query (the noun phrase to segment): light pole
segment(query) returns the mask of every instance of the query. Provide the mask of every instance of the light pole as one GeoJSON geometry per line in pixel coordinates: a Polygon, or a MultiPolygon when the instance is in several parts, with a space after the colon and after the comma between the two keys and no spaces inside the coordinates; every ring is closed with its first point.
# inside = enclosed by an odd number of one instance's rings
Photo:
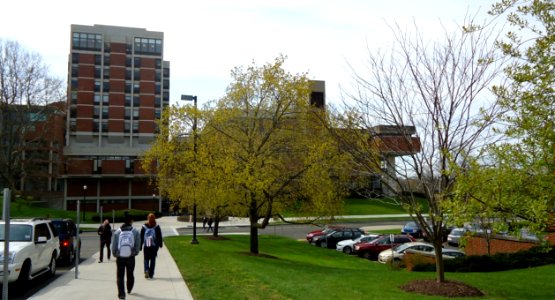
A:
{"type": "Polygon", "coordinates": [[[152,203],[153,209],[153,213],[156,212],[156,208],[154,207],[156,207],[155,202],[156,198],[155,198],[156,196],[153,192],[152,197],[153,202],[152,200],[153,205],[152,203]]]}
{"type": "Polygon", "coordinates": [[[85,218],[86,202],[86,195],[87,185],[83,185],[83,213],[82,220],[83,218],[83,223],[85,223],[85,218]]]}
{"type": "MultiPolygon", "coordinates": [[[[192,101],[194,102],[195,112],[193,123],[193,142],[194,158],[196,161],[197,145],[197,116],[196,112],[197,108],[197,96],[185,95],[181,95],[181,100],[188,101],[192,101]]],[[[191,241],[191,244],[197,244],[199,243],[197,239],[196,228],[196,224],[197,216],[196,211],[197,207],[195,193],[195,189],[193,189],[193,202],[194,200],[193,207],[193,237],[191,241]]]]}

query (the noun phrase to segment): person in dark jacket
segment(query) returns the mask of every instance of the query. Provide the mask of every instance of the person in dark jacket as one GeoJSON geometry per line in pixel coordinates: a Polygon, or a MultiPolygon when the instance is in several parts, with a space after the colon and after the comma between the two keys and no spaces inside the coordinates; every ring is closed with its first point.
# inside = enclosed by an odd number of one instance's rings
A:
{"type": "Polygon", "coordinates": [[[106,247],[107,251],[107,257],[109,261],[111,256],[110,253],[110,249],[112,234],[112,229],[109,223],[109,219],[105,219],[102,225],[100,225],[97,231],[98,234],[100,238],[100,250],[99,263],[103,263],[103,257],[104,247],[106,247]]]}
{"type": "Polygon", "coordinates": [[[132,226],[133,220],[132,215],[126,215],[124,219],[124,224],[114,233],[111,247],[113,256],[116,257],[117,277],[118,299],[125,299],[125,284],[124,277],[127,273],[127,279],[126,283],[127,291],[130,294],[134,286],[134,281],[135,257],[140,252],[141,246],[141,241],[139,232],[132,226]],[[124,236],[128,237],[130,238],[124,238],[124,236]]]}
{"type": "Polygon", "coordinates": [[[141,248],[143,249],[144,261],[144,272],[145,278],[153,278],[155,270],[156,260],[158,250],[163,246],[161,230],[155,219],[155,215],[152,213],[150,213],[147,218],[147,222],[142,226],[140,234],[141,238],[141,248]]]}

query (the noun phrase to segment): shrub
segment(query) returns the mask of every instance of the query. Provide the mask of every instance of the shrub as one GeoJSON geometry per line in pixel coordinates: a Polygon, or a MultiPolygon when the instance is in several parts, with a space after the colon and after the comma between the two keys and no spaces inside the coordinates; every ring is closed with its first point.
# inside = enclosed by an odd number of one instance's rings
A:
{"type": "MultiPolygon", "coordinates": [[[[521,251],[514,253],[498,253],[490,256],[486,255],[480,256],[469,256],[446,260],[444,260],[445,271],[450,272],[491,272],[525,268],[533,267],[550,264],[555,264],[555,248],[535,247],[529,250],[521,251]]],[[[435,264],[425,263],[417,264],[411,269],[414,271],[435,271],[435,264]]]]}

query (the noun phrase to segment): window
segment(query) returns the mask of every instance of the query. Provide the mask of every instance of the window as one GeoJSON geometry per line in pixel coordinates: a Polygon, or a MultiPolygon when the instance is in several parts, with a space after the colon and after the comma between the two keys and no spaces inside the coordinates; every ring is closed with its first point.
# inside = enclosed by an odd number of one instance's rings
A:
{"type": "Polygon", "coordinates": [[[102,35],[98,34],[90,33],[85,33],[73,32],[72,37],[72,45],[73,49],[92,50],[102,50],[102,35]]]}
{"type": "Polygon", "coordinates": [[[102,63],[102,56],[98,54],[96,54],[95,57],[95,65],[101,65],[102,63]]]}
{"type": "Polygon", "coordinates": [[[124,124],[124,132],[125,132],[129,133],[130,131],[130,121],[125,121],[124,124]]]}
{"type": "Polygon", "coordinates": [[[78,79],[76,78],[72,78],[71,81],[71,88],[73,89],[77,89],[78,85],[78,79]]]}
{"type": "Polygon", "coordinates": [[[103,80],[103,91],[105,92],[109,92],[110,88],[110,84],[109,81],[105,80],[104,82],[103,80]]]}
{"type": "Polygon", "coordinates": [[[133,108],[133,118],[134,120],[138,120],[139,118],[139,109],[137,108],[133,108]]]}
{"type": "Polygon", "coordinates": [[[94,106],[94,110],[93,117],[95,118],[99,118],[100,112],[100,107],[98,106],[94,106]]]}
{"type": "Polygon", "coordinates": [[[109,53],[105,53],[104,56],[104,65],[110,65],[111,62],[110,55],[109,53]]]}
{"type": "Polygon", "coordinates": [[[134,42],[135,52],[137,54],[146,54],[161,55],[162,53],[162,40],[159,39],[145,38],[136,37],[134,42]]]}
{"type": "Polygon", "coordinates": [[[73,104],[77,104],[77,93],[76,91],[72,91],[71,94],[71,103],[73,104]]]}
{"type": "MultiPolygon", "coordinates": [[[[130,81],[126,81],[125,84],[125,93],[131,93],[131,83],[130,81]]],[[[127,98],[127,95],[126,96],[127,98]]]]}
{"type": "Polygon", "coordinates": [[[138,122],[133,122],[133,131],[134,133],[138,133],[138,127],[139,129],[138,122]]]}
{"type": "Polygon", "coordinates": [[[125,115],[124,115],[126,120],[129,120],[131,117],[131,108],[129,107],[125,107],[125,115]]]}
{"type": "Polygon", "coordinates": [[[95,93],[94,96],[94,104],[96,105],[100,104],[100,101],[101,97],[99,93],[95,93]]]}
{"type": "Polygon", "coordinates": [[[164,77],[169,77],[170,73],[170,72],[169,68],[165,68],[164,67],[163,72],[164,77]]]}
{"type": "Polygon", "coordinates": [[[134,69],[134,73],[133,77],[134,77],[133,79],[138,81],[139,79],[140,81],[140,69],[134,69]]]}
{"type": "Polygon", "coordinates": [[[109,103],[109,94],[105,94],[102,96],[103,104],[108,105],[109,103]]]}
{"type": "Polygon", "coordinates": [[[71,69],[71,76],[73,77],[77,77],[78,75],[78,67],[77,65],[73,65],[71,69]]]}
{"type": "Polygon", "coordinates": [[[155,107],[159,107],[161,104],[161,98],[158,94],[156,97],[155,95],[155,101],[154,103],[155,107]]]}
{"type": "Polygon", "coordinates": [[[132,99],[131,95],[127,94],[125,96],[125,106],[131,106],[131,101],[132,103],[131,99],[132,99]]]}
{"type": "Polygon", "coordinates": [[[170,87],[170,83],[169,79],[164,79],[163,85],[164,89],[169,89],[170,87]]]}
{"type": "Polygon", "coordinates": [[[155,80],[156,82],[160,82],[161,80],[161,70],[157,69],[155,71],[155,80]]]}
{"type": "Polygon", "coordinates": [[[94,78],[100,78],[101,76],[101,67],[99,66],[95,66],[95,69],[94,78]]]}
{"type": "Polygon", "coordinates": [[[138,95],[134,95],[136,96],[133,96],[133,106],[134,106],[138,107],[140,104],[140,97],[138,95]]]}
{"type": "Polygon", "coordinates": [[[95,80],[94,83],[94,91],[96,92],[100,92],[100,88],[101,82],[100,80],[95,80]]]}
{"type": "Polygon", "coordinates": [[[108,120],[102,120],[102,132],[108,132],[108,120]]]}
{"type": "Polygon", "coordinates": [[[104,79],[109,79],[110,77],[110,68],[111,67],[107,66],[105,68],[104,66],[104,71],[103,75],[104,79]]]}
{"type": "Polygon", "coordinates": [[[111,52],[111,44],[108,42],[107,41],[104,45],[104,52],[111,52]]]}
{"type": "Polygon", "coordinates": [[[156,119],[160,119],[161,115],[161,109],[157,108],[155,110],[155,117],[156,119]]]}
{"type": "Polygon", "coordinates": [[[93,120],[93,132],[99,132],[99,123],[98,119],[94,119],[96,120],[93,120]]]}
{"type": "Polygon", "coordinates": [[[162,60],[160,59],[156,59],[155,61],[155,65],[156,69],[160,69],[162,66],[162,60]]]}
{"type": "MultiPolygon", "coordinates": [[[[104,119],[108,119],[109,115],[109,107],[104,106],[103,108],[102,106],[102,118],[104,119]]],[[[103,121],[104,123],[104,120],[103,121]]],[[[104,132],[104,129],[103,130],[104,132]]]]}
{"type": "Polygon", "coordinates": [[[140,93],[140,83],[138,82],[134,82],[133,85],[133,93],[140,93]]]}
{"type": "Polygon", "coordinates": [[[161,93],[161,84],[158,82],[156,82],[155,85],[155,93],[156,95],[160,95],[161,93]]]}
{"type": "Polygon", "coordinates": [[[71,120],[70,118],[70,131],[75,131],[76,129],[76,119],[72,118],[71,120]]]}
{"type": "Polygon", "coordinates": [[[139,57],[135,57],[134,60],[134,68],[140,68],[141,66],[141,58],[139,57]]]}
{"type": "Polygon", "coordinates": [[[74,107],[70,108],[70,118],[76,118],[76,109],[77,108],[74,107]]]}
{"type": "Polygon", "coordinates": [[[79,53],[72,53],[72,64],[78,64],[79,62],[79,53]]]}
{"type": "Polygon", "coordinates": [[[126,56],[126,67],[132,67],[132,60],[131,56],[126,56]]]}

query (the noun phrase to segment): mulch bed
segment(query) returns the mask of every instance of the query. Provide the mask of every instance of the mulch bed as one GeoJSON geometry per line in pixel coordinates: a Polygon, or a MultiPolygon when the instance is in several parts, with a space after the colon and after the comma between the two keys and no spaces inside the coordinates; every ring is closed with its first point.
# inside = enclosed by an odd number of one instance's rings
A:
{"type": "Polygon", "coordinates": [[[412,292],[420,294],[439,296],[454,297],[477,297],[485,295],[478,289],[461,282],[453,281],[446,281],[442,283],[438,283],[433,279],[426,280],[418,280],[412,281],[400,287],[403,291],[412,292]]]}

